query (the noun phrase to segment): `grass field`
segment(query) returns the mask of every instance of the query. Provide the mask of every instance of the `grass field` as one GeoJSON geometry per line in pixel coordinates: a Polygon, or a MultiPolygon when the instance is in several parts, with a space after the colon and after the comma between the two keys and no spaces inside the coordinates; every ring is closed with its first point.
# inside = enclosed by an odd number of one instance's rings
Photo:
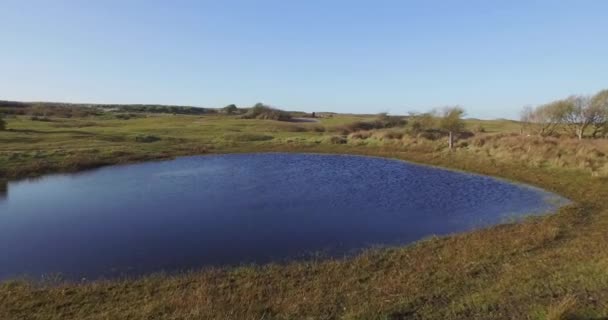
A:
{"type": "Polygon", "coordinates": [[[606,140],[584,141],[519,136],[517,122],[469,120],[467,126],[472,129],[482,126],[486,132],[458,142],[458,148],[450,153],[444,140],[434,141],[385,133],[399,129],[373,131],[366,139],[341,136],[337,127],[361,119],[355,115],[321,118],[319,123],[291,123],[262,120],[248,120],[225,116],[150,115],[125,120],[105,116],[37,121],[22,116],[8,118],[8,131],[0,132],[0,175],[5,178],[19,178],[51,172],[74,171],[102,165],[207,153],[280,151],[364,154],[402,159],[496,176],[532,184],[568,197],[574,203],[554,214],[468,233],[424,240],[405,247],[371,250],[350,258],[291,263],[286,265],[244,266],[236,268],[202,270],[180,275],[151,275],[142,278],[78,283],[55,282],[39,283],[21,280],[0,283],[0,319],[398,319],[600,319],[608,316],[608,167],[606,140]]]}

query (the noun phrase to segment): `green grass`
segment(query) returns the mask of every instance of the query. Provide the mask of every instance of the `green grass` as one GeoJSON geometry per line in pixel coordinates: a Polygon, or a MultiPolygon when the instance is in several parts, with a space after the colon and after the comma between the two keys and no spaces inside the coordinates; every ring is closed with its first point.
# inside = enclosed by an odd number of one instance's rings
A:
{"type": "Polygon", "coordinates": [[[49,122],[32,121],[27,118],[7,118],[10,131],[0,132],[0,167],[5,177],[21,177],[49,172],[79,170],[100,165],[205,153],[281,151],[361,154],[395,158],[491,175],[532,184],[566,196],[575,202],[552,216],[536,217],[473,232],[423,240],[409,246],[372,250],[347,258],[232,268],[200,270],[178,275],[151,275],[142,278],[78,283],[17,280],[0,283],[0,319],[401,319],[594,319],[608,316],[608,202],[608,179],[593,172],[592,167],[605,164],[604,141],[585,141],[581,146],[570,141],[530,140],[503,134],[516,128],[509,122],[481,122],[488,132],[499,132],[501,136],[481,135],[465,141],[468,145],[449,153],[444,141],[429,141],[375,131],[366,139],[348,139],[346,144],[331,144],[331,127],[362,120],[355,116],[322,118],[320,123],[287,123],[263,120],[248,120],[225,116],[185,116],[155,115],[125,120],[103,117],[80,119],[53,119],[49,122]],[[153,142],[138,142],[136,137],[150,135],[161,139],[153,142]],[[532,160],[558,156],[564,158],[562,162],[532,160]],[[323,125],[326,133],[314,129],[323,125]]]}

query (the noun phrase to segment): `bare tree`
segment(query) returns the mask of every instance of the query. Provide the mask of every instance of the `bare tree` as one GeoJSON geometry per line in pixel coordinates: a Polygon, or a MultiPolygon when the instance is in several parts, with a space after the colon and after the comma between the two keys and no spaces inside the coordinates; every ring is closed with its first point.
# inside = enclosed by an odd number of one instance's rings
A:
{"type": "Polygon", "coordinates": [[[583,139],[586,129],[601,120],[602,116],[602,111],[598,106],[592,103],[592,99],[588,96],[576,95],[570,97],[564,101],[563,108],[563,121],[573,134],[577,136],[579,140],[583,139]]]}
{"type": "Polygon", "coordinates": [[[530,130],[533,125],[534,119],[534,115],[535,111],[533,107],[529,105],[525,105],[527,106],[524,106],[520,114],[521,128],[521,135],[525,132],[530,130]]]}
{"type": "Polygon", "coordinates": [[[453,106],[451,107],[446,107],[441,111],[439,125],[441,129],[445,130],[448,134],[448,142],[450,150],[453,149],[455,138],[455,136],[463,131],[465,127],[465,124],[462,118],[465,113],[464,109],[458,106],[453,106]]]}
{"type": "Polygon", "coordinates": [[[604,134],[608,133],[608,90],[603,90],[592,97],[581,95],[574,95],[562,100],[559,100],[533,108],[529,106],[524,107],[521,114],[522,129],[527,129],[533,131],[542,136],[547,136],[552,135],[559,129],[565,129],[580,140],[584,138],[585,134],[591,128],[592,137],[596,137],[599,134],[604,134]]]}
{"type": "Polygon", "coordinates": [[[527,121],[529,121],[530,125],[539,136],[549,136],[554,134],[562,123],[567,104],[563,100],[559,100],[539,106],[532,110],[533,111],[528,110],[527,121]]]}
{"type": "Polygon", "coordinates": [[[596,109],[598,113],[595,121],[591,124],[593,129],[592,133],[592,137],[596,138],[598,134],[604,135],[608,134],[608,89],[601,91],[594,96],[591,100],[592,108],[596,109]]]}

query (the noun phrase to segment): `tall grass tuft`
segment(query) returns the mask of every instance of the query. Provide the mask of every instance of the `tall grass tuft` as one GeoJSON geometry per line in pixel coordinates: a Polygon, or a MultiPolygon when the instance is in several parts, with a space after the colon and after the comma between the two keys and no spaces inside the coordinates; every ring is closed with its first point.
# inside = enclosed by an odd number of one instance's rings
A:
{"type": "Polygon", "coordinates": [[[572,295],[567,295],[560,300],[555,304],[551,305],[548,310],[546,320],[568,320],[574,318],[574,311],[576,307],[577,303],[576,297],[572,295]]]}

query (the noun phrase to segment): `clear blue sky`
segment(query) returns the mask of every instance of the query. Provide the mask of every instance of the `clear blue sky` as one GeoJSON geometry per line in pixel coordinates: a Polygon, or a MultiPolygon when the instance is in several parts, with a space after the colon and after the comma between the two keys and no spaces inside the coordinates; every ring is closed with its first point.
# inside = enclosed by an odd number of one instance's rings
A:
{"type": "Polygon", "coordinates": [[[492,118],[516,118],[523,104],[538,104],[575,93],[592,93],[608,86],[608,1],[499,1],[353,1],[288,1],[284,0],[268,1],[59,1],[1,0],[0,5],[0,99],[18,100],[117,103],[157,103],[220,107],[230,103],[248,107],[258,101],[291,110],[373,113],[386,111],[397,114],[455,104],[465,106],[469,117],[492,118]]]}

